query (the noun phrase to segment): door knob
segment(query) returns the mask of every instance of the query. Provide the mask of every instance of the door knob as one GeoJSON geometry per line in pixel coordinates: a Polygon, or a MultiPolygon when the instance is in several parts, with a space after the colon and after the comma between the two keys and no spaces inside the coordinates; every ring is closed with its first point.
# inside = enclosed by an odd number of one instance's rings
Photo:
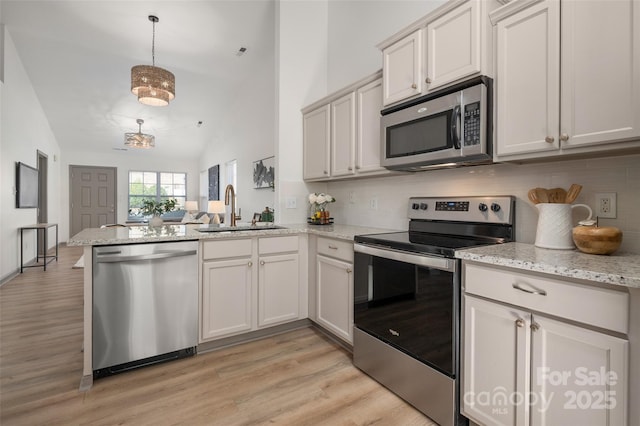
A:
{"type": "Polygon", "coordinates": [[[554,142],[554,138],[550,136],[546,136],[548,137],[545,137],[545,142],[549,143],[553,143],[554,142]]]}
{"type": "Polygon", "coordinates": [[[427,84],[431,84],[432,81],[428,76],[425,81],[427,84]]]}
{"type": "Polygon", "coordinates": [[[524,327],[525,323],[523,319],[519,318],[515,321],[516,326],[519,327],[524,327]]]}
{"type": "Polygon", "coordinates": [[[417,86],[414,82],[411,86],[412,89],[417,89],[417,86]]]}
{"type": "Polygon", "coordinates": [[[561,133],[560,140],[564,142],[565,142],[569,139],[569,135],[565,133],[563,133],[562,135],[561,133]]]}

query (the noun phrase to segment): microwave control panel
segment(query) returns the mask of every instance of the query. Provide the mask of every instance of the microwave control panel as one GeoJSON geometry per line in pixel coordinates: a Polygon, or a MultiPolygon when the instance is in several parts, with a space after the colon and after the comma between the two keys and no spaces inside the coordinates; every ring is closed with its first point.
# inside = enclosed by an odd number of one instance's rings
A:
{"type": "Polygon", "coordinates": [[[464,106],[464,135],[463,146],[472,146],[480,144],[481,134],[481,125],[480,102],[474,102],[464,106]]]}

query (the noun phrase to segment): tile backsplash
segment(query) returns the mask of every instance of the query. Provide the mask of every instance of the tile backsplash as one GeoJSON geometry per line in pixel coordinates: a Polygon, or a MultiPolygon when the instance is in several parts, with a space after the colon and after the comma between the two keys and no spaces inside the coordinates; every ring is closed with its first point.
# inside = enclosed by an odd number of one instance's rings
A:
{"type": "MultiPolygon", "coordinates": [[[[534,243],[537,223],[537,210],[527,197],[528,190],[535,187],[553,188],[560,187],[567,189],[573,182],[582,185],[583,189],[575,203],[588,204],[595,211],[595,193],[614,191],[617,195],[617,219],[600,219],[600,226],[615,226],[623,230],[623,242],[620,251],[640,252],[640,221],[636,218],[640,211],[640,154],[615,157],[557,161],[531,164],[499,164],[422,172],[389,176],[330,182],[327,189],[338,201],[331,206],[331,213],[337,223],[397,229],[407,229],[407,199],[412,196],[512,195],[516,197],[516,241],[534,243]],[[371,207],[377,204],[377,210],[371,207]]],[[[576,221],[584,215],[583,209],[574,209],[576,221]]]]}

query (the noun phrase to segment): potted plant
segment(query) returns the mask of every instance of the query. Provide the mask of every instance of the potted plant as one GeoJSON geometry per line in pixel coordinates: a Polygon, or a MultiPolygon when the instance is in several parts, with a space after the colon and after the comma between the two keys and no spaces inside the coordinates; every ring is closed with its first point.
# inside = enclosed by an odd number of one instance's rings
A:
{"type": "Polygon", "coordinates": [[[156,200],[149,199],[143,200],[142,206],[140,210],[144,216],[151,216],[149,219],[149,226],[155,227],[163,225],[163,220],[161,216],[164,213],[172,211],[175,209],[177,203],[177,199],[167,199],[158,203],[156,200]]]}

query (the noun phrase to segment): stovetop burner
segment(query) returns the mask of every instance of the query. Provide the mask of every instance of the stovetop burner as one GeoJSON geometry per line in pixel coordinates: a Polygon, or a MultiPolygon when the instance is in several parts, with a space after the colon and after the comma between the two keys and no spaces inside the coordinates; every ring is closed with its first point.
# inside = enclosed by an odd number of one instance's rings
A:
{"type": "Polygon", "coordinates": [[[397,250],[448,257],[452,258],[457,249],[508,242],[513,240],[514,211],[515,199],[509,196],[500,197],[412,197],[409,201],[409,230],[404,232],[382,233],[356,236],[354,242],[397,250]]]}

